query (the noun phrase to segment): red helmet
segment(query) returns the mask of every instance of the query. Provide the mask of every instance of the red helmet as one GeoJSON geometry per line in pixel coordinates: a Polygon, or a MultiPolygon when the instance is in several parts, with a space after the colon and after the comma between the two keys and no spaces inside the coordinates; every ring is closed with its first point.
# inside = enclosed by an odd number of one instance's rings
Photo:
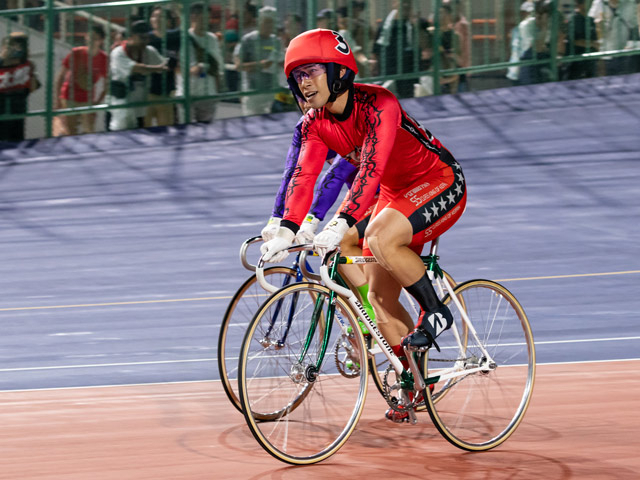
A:
{"type": "Polygon", "coordinates": [[[353,80],[358,71],[354,55],[344,38],[337,32],[326,29],[316,29],[301,33],[292,40],[286,50],[284,68],[290,88],[295,96],[301,101],[302,95],[297,84],[292,78],[291,73],[296,67],[311,63],[321,63],[327,65],[327,81],[331,94],[329,101],[335,101],[337,94],[347,90],[353,84],[353,80]],[[347,67],[347,73],[340,79],[340,66],[347,67]]]}
{"type": "Polygon", "coordinates": [[[284,66],[286,76],[289,77],[293,69],[301,65],[312,63],[335,63],[345,66],[357,74],[358,70],[354,56],[349,46],[346,42],[342,35],[334,31],[326,29],[317,29],[306,31],[292,39],[286,51],[284,66]]]}

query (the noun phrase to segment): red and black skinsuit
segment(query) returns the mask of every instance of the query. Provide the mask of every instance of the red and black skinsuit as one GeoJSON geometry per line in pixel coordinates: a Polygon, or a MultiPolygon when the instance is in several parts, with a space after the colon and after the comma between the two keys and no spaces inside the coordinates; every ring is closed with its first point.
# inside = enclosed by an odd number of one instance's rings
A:
{"type": "MultiPolygon", "coordinates": [[[[463,212],[466,204],[466,191],[464,177],[458,163],[442,144],[404,111],[396,97],[386,89],[375,85],[356,84],[350,89],[347,105],[342,115],[334,115],[325,108],[310,111],[306,116],[302,129],[302,145],[299,161],[288,188],[282,225],[296,232],[307,213],[312,200],[315,182],[323,167],[328,148],[350,159],[359,169],[346,200],[339,213],[352,226],[363,217],[380,185],[380,195],[373,214],[373,219],[383,208],[392,208],[399,211],[410,220],[413,230],[413,237],[409,247],[420,254],[424,244],[442,234],[456,222],[463,212]]],[[[365,242],[365,255],[371,255],[365,242]]]]}

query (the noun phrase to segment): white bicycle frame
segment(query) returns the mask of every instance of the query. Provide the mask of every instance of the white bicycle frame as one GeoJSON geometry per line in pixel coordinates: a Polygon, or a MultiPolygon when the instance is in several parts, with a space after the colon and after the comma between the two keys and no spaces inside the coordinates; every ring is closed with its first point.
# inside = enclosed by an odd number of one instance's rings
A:
{"type": "MultiPolygon", "coordinates": [[[[320,274],[325,285],[344,297],[359,314],[378,344],[382,346],[381,350],[393,366],[398,376],[404,371],[404,367],[365,310],[352,291],[339,285],[330,278],[328,262],[324,261],[320,269],[320,274]]],[[[476,331],[466,311],[454,293],[454,289],[445,276],[436,279],[433,272],[429,271],[430,280],[435,281],[441,295],[446,291],[460,312],[463,320],[469,331],[482,351],[483,356],[487,359],[483,366],[461,370],[452,366],[448,372],[437,374],[438,381],[447,380],[469,374],[489,370],[489,365],[494,362],[489,353],[480,341],[476,331]]],[[[414,376],[415,388],[422,391],[426,386],[418,367],[409,351],[405,347],[405,353],[414,376]]],[[[346,264],[358,264],[377,263],[375,257],[353,256],[346,256],[346,264]]],[[[458,328],[454,322],[451,329],[456,340],[459,355],[463,358],[465,351],[458,328]]],[[[431,254],[436,255],[438,243],[437,239],[432,242],[431,249],[431,254]]]]}
{"type": "MultiPolygon", "coordinates": [[[[353,291],[338,284],[330,278],[328,260],[337,253],[337,250],[328,253],[323,260],[320,270],[320,276],[324,284],[347,300],[364,322],[385,356],[393,367],[399,379],[405,370],[401,362],[357,298],[353,291]]],[[[466,311],[454,293],[454,289],[446,277],[435,278],[433,272],[429,271],[430,280],[435,282],[441,296],[447,292],[461,314],[462,320],[480,348],[486,360],[482,366],[461,369],[459,365],[444,370],[432,378],[438,381],[448,380],[478,372],[489,371],[493,360],[479,338],[466,311]]],[[[405,352],[414,380],[414,389],[421,391],[426,388],[426,384],[411,352],[405,348],[405,352]]],[[[274,293],[280,288],[268,283],[264,276],[264,261],[261,257],[255,269],[257,278],[261,286],[270,293],[274,293]]],[[[354,256],[346,256],[346,264],[358,264],[377,263],[376,257],[354,256]]],[[[466,347],[463,343],[458,328],[454,322],[451,329],[458,346],[458,354],[460,358],[464,358],[466,347]]],[[[310,249],[311,245],[297,245],[287,249],[291,252],[310,249]]],[[[431,254],[436,255],[438,243],[438,238],[431,243],[431,254]]],[[[417,421],[411,409],[410,413],[412,424],[417,421]]],[[[370,350],[370,354],[377,353],[370,350]]],[[[346,330],[345,325],[342,330],[346,330]]],[[[403,396],[407,395],[403,392],[403,396]]]]}

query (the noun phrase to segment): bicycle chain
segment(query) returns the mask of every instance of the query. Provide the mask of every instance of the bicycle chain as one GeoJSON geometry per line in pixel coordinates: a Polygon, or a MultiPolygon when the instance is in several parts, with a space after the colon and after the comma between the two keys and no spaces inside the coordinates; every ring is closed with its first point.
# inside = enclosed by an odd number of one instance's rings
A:
{"type": "Polygon", "coordinates": [[[385,371],[383,379],[383,397],[391,409],[399,413],[405,412],[409,408],[415,407],[412,401],[408,406],[403,405],[401,406],[398,401],[398,398],[391,396],[392,389],[399,390],[397,381],[394,385],[390,386],[388,381],[388,377],[391,372],[395,372],[393,365],[389,365],[385,371]]]}

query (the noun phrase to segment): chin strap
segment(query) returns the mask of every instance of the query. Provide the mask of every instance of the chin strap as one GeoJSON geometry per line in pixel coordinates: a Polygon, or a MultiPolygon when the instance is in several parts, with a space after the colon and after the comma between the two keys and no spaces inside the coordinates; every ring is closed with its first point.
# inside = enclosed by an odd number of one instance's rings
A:
{"type": "Polygon", "coordinates": [[[346,91],[353,84],[355,73],[351,70],[347,68],[346,72],[343,77],[339,77],[341,65],[335,63],[327,63],[327,76],[328,86],[331,93],[328,102],[334,102],[337,98],[338,95],[346,91]]]}

